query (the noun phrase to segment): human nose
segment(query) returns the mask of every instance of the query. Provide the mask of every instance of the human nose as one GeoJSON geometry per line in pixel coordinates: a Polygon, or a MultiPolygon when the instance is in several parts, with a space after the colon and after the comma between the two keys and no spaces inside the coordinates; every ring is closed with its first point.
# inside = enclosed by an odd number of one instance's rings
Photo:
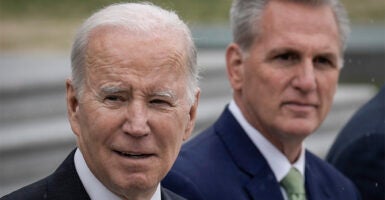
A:
{"type": "Polygon", "coordinates": [[[297,71],[294,79],[293,80],[293,85],[294,87],[302,92],[309,92],[315,90],[317,86],[316,74],[315,73],[313,62],[311,60],[309,61],[305,61],[302,65],[298,66],[298,70],[297,71]]]}
{"type": "Polygon", "coordinates": [[[128,105],[127,104],[127,109],[125,122],[123,126],[123,131],[127,134],[133,137],[143,137],[149,134],[150,133],[150,129],[148,123],[148,114],[146,106],[140,103],[132,103],[128,105]]]}

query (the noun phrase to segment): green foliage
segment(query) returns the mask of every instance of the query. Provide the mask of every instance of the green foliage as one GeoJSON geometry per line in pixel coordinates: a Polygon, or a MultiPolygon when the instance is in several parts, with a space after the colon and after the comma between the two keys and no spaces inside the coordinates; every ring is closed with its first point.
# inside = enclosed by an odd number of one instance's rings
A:
{"type": "MultiPolygon", "coordinates": [[[[69,19],[69,20],[73,19],[84,18],[88,16],[93,12],[103,7],[112,3],[122,2],[121,1],[107,0],[64,0],[66,1],[58,0],[0,0],[0,17],[5,18],[37,18],[69,19]]],[[[151,0],[149,1],[164,8],[173,10],[179,14],[183,19],[189,22],[196,22],[200,21],[205,22],[225,22],[228,18],[228,11],[232,0],[151,0]]],[[[138,1],[132,0],[128,2],[138,2],[138,1]]]]}
{"type": "MultiPolygon", "coordinates": [[[[121,2],[126,0],[0,0],[0,51],[4,50],[31,49],[69,49],[73,33],[83,20],[99,9],[110,4],[121,2]]],[[[232,0],[147,0],[166,9],[174,10],[185,21],[190,25],[226,25],[223,27],[228,27],[228,18],[230,5],[232,0]]],[[[368,24],[380,24],[385,22],[385,0],[341,0],[347,8],[350,17],[353,23],[368,24]]],[[[139,0],[127,0],[132,2],[138,2],[139,0]]]]}
{"type": "MultiPolygon", "coordinates": [[[[0,18],[39,18],[37,19],[45,18],[67,20],[83,18],[88,16],[93,12],[112,3],[122,2],[115,0],[0,0],[0,18]]],[[[228,16],[231,0],[147,0],[150,2],[175,11],[186,21],[192,23],[198,22],[203,23],[224,22],[228,22],[228,16]]],[[[369,21],[381,22],[385,22],[385,4],[384,0],[342,0],[347,9],[350,16],[353,22],[371,22],[369,21]]],[[[140,0],[132,0],[128,2],[137,2],[140,0]]]]}
{"type": "Polygon", "coordinates": [[[385,1],[383,0],[342,0],[347,10],[352,22],[359,23],[369,24],[374,23],[384,23],[385,21],[385,1]]]}

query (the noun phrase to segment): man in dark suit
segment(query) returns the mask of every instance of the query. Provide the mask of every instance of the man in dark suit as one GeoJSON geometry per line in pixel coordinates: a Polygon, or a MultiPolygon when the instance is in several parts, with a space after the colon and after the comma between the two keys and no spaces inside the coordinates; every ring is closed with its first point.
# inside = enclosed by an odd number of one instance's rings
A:
{"type": "MultiPolygon", "coordinates": [[[[65,159],[65,160],[55,172],[46,178],[32,184],[26,187],[22,188],[16,192],[2,198],[0,199],[15,200],[34,199],[38,200],[43,199],[68,200],[71,199],[78,200],[86,200],[90,198],[81,181],[79,177],[75,168],[74,159],[75,150],[65,159]]],[[[161,187],[160,191],[162,200],[183,200],[183,198],[173,192],[161,187]]]]}
{"type": "Polygon", "coordinates": [[[94,14],[84,22],[76,35],[72,50],[72,77],[66,80],[66,95],[68,116],[71,127],[77,138],[78,146],[67,158],[53,174],[37,182],[16,191],[2,198],[7,199],[39,200],[44,199],[90,199],[113,200],[117,199],[136,200],[179,200],[183,198],[160,186],[160,182],[171,168],[179,152],[181,145],[190,135],[194,125],[199,91],[197,84],[196,53],[189,29],[174,13],[148,3],[125,3],[111,5],[94,14]]]}
{"type": "Polygon", "coordinates": [[[364,200],[384,200],[385,198],[385,140],[385,85],[383,85],[379,93],[368,102],[360,109],[356,112],[342,130],[331,148],[327,156],[327,161],[334,165],[339,170],[353,181],[358,188],[364,200]]]}
{"type": "Polygon", "coordinates": [[[299,199],[318,200],[333,199],[350,200],[359,199],[358,193],[352,183],[334,168],[305,149],[303,140],[318,128],[328,113],[332,104],[343,60],[342,56],[349,28],[346,14],[338,1],[306,0],[301,1],[295,0],[234,0],[231,10],[231,23],[233,31],[233,42],[228,47],[226,53],[227,74],[233,91],[233,99],[215,123],[183,146],[175,164],[163,182],[164,186],[186,198],[196,200],[205,199],[238,200],[255,199],[270,200],[299,199]]]}

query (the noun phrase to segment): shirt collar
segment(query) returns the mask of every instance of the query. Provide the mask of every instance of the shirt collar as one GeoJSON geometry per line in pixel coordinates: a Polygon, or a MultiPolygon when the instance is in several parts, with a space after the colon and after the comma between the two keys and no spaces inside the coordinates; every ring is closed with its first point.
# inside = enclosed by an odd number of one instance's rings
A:
{"type": "Polygon", "coordinates": [[[305,155],[304,146],[302,145],[301,153],[297,161],[292,165],[283,153],[281,152],[257,130],[251,125],[247,121],[236,104],[233,99],[230,103],[229,108],[230,111],[251,140],[261,153],[267,161],[275,176],[278,182],[279,182],[286,176],[289,171],[291,167],[295,167],[305,177],[305,155]]]}
{"type": "MultiPolygon", "coordinates": [[[[121,200],[121,198],[116,195],[106,188],[93,174],[88,167],[80,150],[78,148],[75,153],[74,160],[76,170],[83,185],[91,200],[103,200],[107,199],[110,200],[121,200]]],[[[160,184],[158,184],[156,191],[151,199],[152,200],[161,200],[161,195],[160,184]]]]}

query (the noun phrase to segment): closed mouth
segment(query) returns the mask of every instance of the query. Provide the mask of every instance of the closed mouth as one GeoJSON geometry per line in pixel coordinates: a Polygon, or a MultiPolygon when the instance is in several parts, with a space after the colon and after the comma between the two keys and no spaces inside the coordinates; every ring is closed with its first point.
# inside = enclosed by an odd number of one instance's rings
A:
{"type": "Polygon", "coordinates": [[[289,102],[285,102],[281,105],[293,105],[297,106],[312,107],[318,107],[317,104],[311,103],[305,103],[293,101],[287,101],[289,102]]]}
{"type": "Polygon", "coordinates": [[[148,158],[154,155],[154,154],[139,153],[129,152],[125,152],[114,150],[114,152],[121,156],[128,158],[135,159],[141,159],[148,158]]]}

